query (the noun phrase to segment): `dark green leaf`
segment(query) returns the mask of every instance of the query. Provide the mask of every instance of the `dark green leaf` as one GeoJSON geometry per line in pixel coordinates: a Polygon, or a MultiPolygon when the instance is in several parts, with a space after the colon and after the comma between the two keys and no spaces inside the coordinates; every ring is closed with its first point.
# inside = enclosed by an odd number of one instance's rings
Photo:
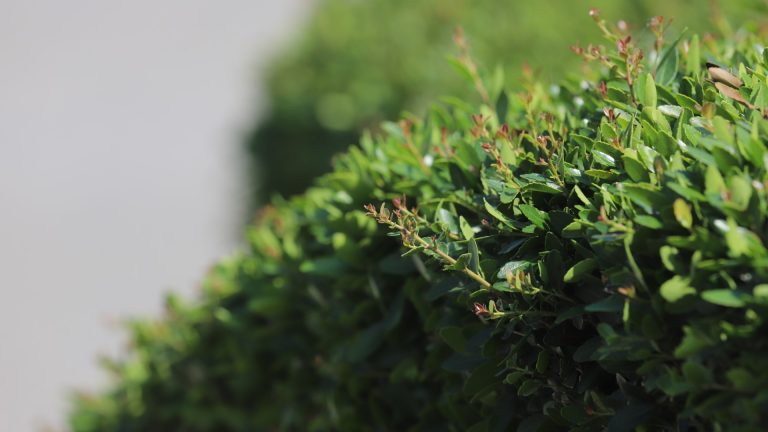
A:
{"type": "Polygon", "coordinates": [[[594,258],[589,258],[581,261],[577,263],[567,271],[563,279],[564,282],[569,283],[577,282],[597,268],[597,262],[594,258]]]}

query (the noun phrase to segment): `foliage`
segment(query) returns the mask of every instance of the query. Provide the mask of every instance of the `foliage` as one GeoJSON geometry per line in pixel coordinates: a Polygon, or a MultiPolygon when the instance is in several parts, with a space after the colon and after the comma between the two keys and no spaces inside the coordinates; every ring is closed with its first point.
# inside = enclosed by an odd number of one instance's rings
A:
{"type": "MultiPolygon", "coordinates": [[[[573,48],[591,67],[583,76],[553,87],[525,78],[509,93],[484,85],[493,103],[470,104],[454,98],[431,108],[425,117],[384,124],[377,139],[369,135],[336,160],[335,169],[304,194],[286,201],[276,198],[248,233],[250,250],[220,263],[208,278],[201,303],[185,306],[170,297],[165,319],[134,323],[134,355],[128,361],[111,363],[119,382],[107,396],[81,397],[71,419],[74,431],[331,430],[498,431],[765,430],[768,425],[768,252],[765,235],[768,218],[768,119],[768,59],[755,35],[741,32],[723,41],[688,34],[665,40],[665,21],[654,18],[644,45],[592,12],[608,44],[573,48]]],[[[469,57],[462,60],[467,71],[475,69],[469,57]]]]}
{"type": "MultiPolygon", "coordinates": [[[[654,14],[677,17],[693,30],[730,32],[722,17],[713,25],[709,18],[713,13],[711,0],[679,2],[660,0],[615,1],[611,0],[553,0],[543,1],[473,0],[320,0],[303,34],[291,47],[281,53],[269,70],[266,84],[269,114],[252,133],[247,144],[253,159],[257,203],[274,193],[291,194],[303,191],[316,176],[329,170],[331,157],[358,140],[360,130],[378,125],[382,120],[394,118],[404,110],[422,113],[437,96],[448,94],[475,100],[447,60],[457,55],[450,38],[455,26],[462,26],[469,36],[475,59],[490,68],[485,78],[489,81],[498,80],[502,71],[508,78],[521,77],[524,65],[529,65],[533,74],[544,79],[559,78],[579,66],[577,58],[561,54],[573,43],[595,40],[600,33],[579,19],[590,6],[597,6],[613,21],[628,17],[642,23],[654,14]]],[[[729,0],[719,2],[723,13],[740,23],[763,0],[729,0]]]]}

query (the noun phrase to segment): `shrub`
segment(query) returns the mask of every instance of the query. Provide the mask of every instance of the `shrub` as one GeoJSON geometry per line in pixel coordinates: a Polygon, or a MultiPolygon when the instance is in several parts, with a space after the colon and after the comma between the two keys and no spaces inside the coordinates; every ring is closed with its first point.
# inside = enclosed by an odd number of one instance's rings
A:
{"type": "MultiPolygon", "coordinates": [[[[473,105],[454,99],[433,107],[425,117],[384,124],[378,138],[367,137],[336,160],[334,172],[320,178],[306,193],[289,200],[275,199],[249,231],[250,250],[220,263],[208,277],[201,302],[186,306],[171,296],[163,320],[133,323],[133,356],[127,361],[109,363],[119,381],[106,397],[81,397],[71,419],[75,431],[330,430],[498,431],[603,430],[764,430],[768,424],[768,328],[768,251],[765,246],[768,124],[762,112],[768,105],[767,59],[757,37],[745,32],[723,41],[689,35],[664,42],[661,20],[653,19],[645,48],[593,14],[610,45],[574,48],[592,67],[584,76],[551,88],[532,80],[520,82],[513,93],[497,92],[493,104],[473,105]]],[[[474,70],[470,59],[463,58],[463,67],[474,70]]]]}
{"type": "MultiPolygon", "coordinates": [[[[524,64],[529,64],[534,74],[548,79],[562,77],[565,72],[578,67],[578,58],[561,55],[572,43],[595,40],[600,33],[576,17],[582,16],[586,7],[584,2],[569,0],[530,1],[487,0],[324,0],[319,2],[305,33],[269,67],[267,85],[269,114],[252,133],[247,145],[257,169],[253,169],[259,189],[254,199],[259,202],[274,193],[291,194],[303,191],[316,176],[329,170],[331,157],[359,139],[359,130],[377,126],[382,120],[394,118],[403,110],[422,113],[437,96],[449,94],[477,101],[445,59],[457,54],[451,42],[452,29],[460,24],[471,38],[473,53],[479,63],[492,68],[487,78],[493,80],[496,65],[508,78],[519,78],[524,64]]],[[[679,17],[693,30],[712,30],[709,16],[713,13],[710,0],[679,2],[660,0],[617,1],[594,0],[588,4],[600,7],[613,21],[630,16],[642,23],[654,14],[679,17]]],[[[720,2],[724,13],[738,21],[753,11],[760,0],[729,0],[720,2]]]]}

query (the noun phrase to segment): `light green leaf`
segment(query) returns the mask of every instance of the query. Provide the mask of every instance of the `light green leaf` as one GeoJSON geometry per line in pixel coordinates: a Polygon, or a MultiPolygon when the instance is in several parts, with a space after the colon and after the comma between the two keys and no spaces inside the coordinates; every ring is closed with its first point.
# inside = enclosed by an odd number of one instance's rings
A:
{"type": "Polygon", "coordinates": [[[494,207],[484,199],[484,206],[486,211],[492,216],[496,219],[501,222],[505,225],[511,228],[515,228],[514,224],[509,218],[496,208],[494,207]]]}
{"type": "Polygon", "coordinates": [[[480,273],[480,267],[479,262],[480,262],[478,246],[474,237],[471,237],[468,242],[468,247],[470,255],[469,268],[476,273],[480,273]]]}
{"type": "Polygon", "coordinates": [[[691,229],[693,220],[690,206],[683,200],[683,199],[679,198],[674,201],[673,207],[674,213],[676,219],[680,225],[687,229],[691,229]]]}
{"type": "Polygon", "coordinates": [[[520,271],[522,271],[530,267],[532,263],[528,261],[509,261],[500,268],[496,276],[500,279],[506,279],[508,274],[514,274],[520,271]]]}
{"type": "Polygon", "coordinates": [[[686,326],[683,328],[684,332],[684,336],[681,342],[675,350],[674,354],[676,358],[688,358],[704,349],[713,345],[717,342],[704,333],[702,331],[690,326],[686,326]]]}
{"type": "Polygon", "coordinates": [[[459,220],[459,224],[462,234],[466,240],[468,240],[474,237],[474,232],[472,228],[463,216],[460,216],[459,220]]]}
{"type": "Polygon", "coordinates": [[[678,65],[679,57],[678,59],[677,41],[668,47],[664,53],[657,69],[656,78],[660,85],[667,86],[671,84],[674,80],[678,70],[678,65]]]}
{"type": "Polygon", "coordinates": [[[690,279],[680,276],[675,276],[665,282],[664,282],[660,288],[660,293],[663,298],[669,302],[675,302],[688,295],[696,294],[696,290],[690,286],[690,279]]]}
{"type": "Polygon", "coordinates": [[[721,194],[726,190],[725,182],[717,167],[714,165],[708,165],[705,176],[705,192],[708,194],[715,194],[719,196],[721,194]]]}
{"type": "Polygon", "coordinates": [[[692,36],[689,44],[688,51],[686,57],[686,70],[687,74],[691,75],[695,75],[699,73],[701,68],[701,62],[700,47],[699,36],[696,34],[692,36]]]}
{"type": "Polygon", "coordinates": [[[744,300],[746,296],[743,294],[734,290],[728,289],[718,289],[714,290],[709,290],[701,293],[701,297],[707,302],[726,307],[738,308],[742,307],[746,304],[744,300]]]}
{"type": "Polygon", "coordinates": [[[577,282],[582,279],[587,275],[591,273],[597,266],[597,261],[592,258],[588,258],[577,263],[567,271],[563,279],[564,282],[569,283],[577,282]]]}
{"type": "Polygon", "coordinates": [[[639,215],[634,218],[634,220],[637,224],[651,229],[659,229],[663,228],[663,224],[656,218],[652,216],[646,215],[639,215]]]}
{"type": "Polygon", "coordinates": [[[657,97],[656,84],[653,77],[650,73],[647,73],[639,80],[643,83],[638,86],[638,92],[641,93],[637,95],[640,102],[644,107],[656,108],[657,104],[657,97]]]}

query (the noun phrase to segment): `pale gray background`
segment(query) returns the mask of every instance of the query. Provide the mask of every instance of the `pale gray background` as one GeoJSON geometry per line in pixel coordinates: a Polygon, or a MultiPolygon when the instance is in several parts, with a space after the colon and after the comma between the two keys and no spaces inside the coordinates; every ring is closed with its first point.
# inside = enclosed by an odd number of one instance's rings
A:
{"type": "Polygon", "coordinates": [[[34,431],[49,425],[61,429],[68,404],[67,391],[75,387],[95,389],[107,381],[96,365],[97,353],[117,355],[125,341],[124,334],[115,323],[124,316],[157,314],[161,309],[163,292],[171,288],[192,297],[206,269],[214,259],[236,249],[247,194],[242,171],[241,136],[258,111],[256,101],[263,90],[257,87],[256,70],[293,34],[309,10],[310,0],[64,0],[0,0],[0,431],[34,431]]]}

